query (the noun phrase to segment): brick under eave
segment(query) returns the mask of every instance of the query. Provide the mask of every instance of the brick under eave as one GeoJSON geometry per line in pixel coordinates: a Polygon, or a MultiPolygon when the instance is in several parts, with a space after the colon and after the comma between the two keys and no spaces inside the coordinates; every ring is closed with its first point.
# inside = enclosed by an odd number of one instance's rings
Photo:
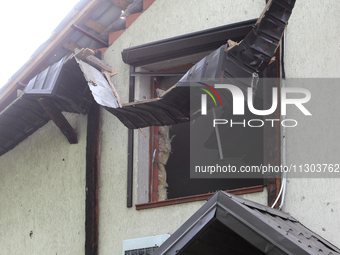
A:
{"type": "MultiPolygon", "coordinates": [[[[126,28],[130,27],[135,20],[146,10],[157,0],[143,0],[143,12],[141,12],[129,15],[126,18],[126,28]]],[[[115,31],[110,33],[109,36],[109,45],[113,44],[113,42],[117,40],[123,33],[125,30],[125,29],[123,30],[115,31]]]]}

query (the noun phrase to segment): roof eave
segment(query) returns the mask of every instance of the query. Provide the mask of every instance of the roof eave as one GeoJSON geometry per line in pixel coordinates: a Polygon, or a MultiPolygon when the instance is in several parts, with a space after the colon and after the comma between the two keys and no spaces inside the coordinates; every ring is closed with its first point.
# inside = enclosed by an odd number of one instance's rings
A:
{"type": "Polygon", "coordinates": [[[104,0],[90,0],[83,9],[76,13],[72,19],[64,28],[59,34],[52,35],[52,39],[50,43],[42,50],[38,56],[30,60],[25,64],[26,66],[13,80],[9,80],[5,85],[0,96],[0,105],[2,105],[6,102],[7,98],[11,97],[16,91],[19,87],[18,83],[28,78],[36,72],[46,60],[57,50],[74,31],[72,24],[79,24],[85,19],[90,16],[95,7],[99,5],[104,0]]]}

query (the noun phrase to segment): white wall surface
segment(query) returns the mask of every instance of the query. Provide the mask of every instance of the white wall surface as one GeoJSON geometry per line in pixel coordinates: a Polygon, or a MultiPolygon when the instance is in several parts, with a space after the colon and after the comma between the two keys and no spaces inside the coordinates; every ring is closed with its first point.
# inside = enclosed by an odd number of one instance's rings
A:
{"type": "MultiPolygon", "coordinates": [[[[340,2],[336,0],[318,1],[297,0],[287,29],[285,66],[287,78],[340,78],[340,27],[339,18],[340,2]]],[[[339,128],[340,122],[338,116],[340,108],[339,99],[339,86],[330,87],[321,82],[318,86],[306,86],[311,92],[312,98],[308,106],[313,116],[306,121],[302,121],[301,125],[307,122],[311,124],[303,128],[287,129],[287,164],[299,164],[340,163],[339,156],[340,151],[339,142],[339,128]]],[[[302,179],[288,178],[286,201],[283,210],[289,212],[309,228],[339,247],[340,239],[338,232],[340,213],[340,178],[325,179],[315,178],[302,179]]]]}
{"type": "Polygon", "coordinates": [[[70,145],[57,126],[51,121],[25,140],[12,150],[0,157],[0,255],[39,254],[62,254],[83,255],[85,239],[85,165],[86,133],[87,121],[86,116],[73,114],[66,114],[67,119],[76,130],[79,143],[75,145],[70,145]]]}

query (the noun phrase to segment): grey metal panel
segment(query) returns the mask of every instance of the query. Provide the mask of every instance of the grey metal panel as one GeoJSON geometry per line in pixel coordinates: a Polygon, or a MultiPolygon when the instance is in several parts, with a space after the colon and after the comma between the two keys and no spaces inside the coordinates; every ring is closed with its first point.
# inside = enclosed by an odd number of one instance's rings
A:
{"type": "Polygon", "coordinates": [[[102,73],[90,65],[76,58],[76,60],[78,63],[83,73],[86,80],[91,91],[93,96],[97,103],[103,106],[114,108],[118,108],[118,102],[110,86],[105,78],[102,74],[102,73]]]}
{"type": "Polygon", "coordinates": [[[121,9],[118,7],[109,3],[104,3],[92,16],[92,18],[96,20],[98,22],[107,27],[108,26],[114,22],[114,21],[120,17],[121,13],[121,9]]]}
{"type": "Polygon", "coordinates": [[[35,77],[29,82],[24,91],[24,97],[26,98],[37,99],[43,97],[49,97],[55,99],[57,106],[63,111],[86,114],[87,113],[92,102],[92,97],[84,77],[83,76],[80,68],[75,60],[71,59],[66,62],[64,57],[60,61],[49,67],[35,77]]]}
{"type": "Polygon", "coordinates": [[[43,95],[48,94],[52,94],[54,93],[53,89],[55,89],[55,85],[57,81],[62,68],[64,63],[64,59],[61,59],[60,61],[49,67],[36,76],[32,79],[30,80],[25,89],[25,93],[28,94],[33,94],[35,95],[40,93],[43,95]]]}

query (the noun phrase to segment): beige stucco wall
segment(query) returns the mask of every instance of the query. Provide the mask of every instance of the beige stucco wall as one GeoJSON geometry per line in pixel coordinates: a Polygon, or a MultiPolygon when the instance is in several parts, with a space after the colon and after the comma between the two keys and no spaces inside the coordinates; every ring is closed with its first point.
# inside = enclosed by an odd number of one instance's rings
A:
{"type": "MultiPolygon", "coordinates": [[[[340,17],[338,10],[340,9],[340,2],[336,0],[322,1],[315,1],[297,0],[295,8],[287,29],[286,46],[286,75],[290,78],[340,78],[340,33],[340,23],[337,21],[340,17]]],[[[339,156],[339,142],[340,138],[338,130],[340,123],[338,115],[340,109],[339,100],[340,93],[338,86],[330,87],[321,82],[319,86],[307,86],[312,95],[312,99],[308,106],[313,115],[308,121],[310,125],[303,129],[287,129],[287,164],[297,164],[340,163],[339,156]]],[[[338,232],[340,209],[340,179],[336,178],[330,179],[302,179],[288,178],[286,198],[283,209],[291,213],[309,228],[333,243],[339,247],[340,239],[338,232]]]]}
{"type": "Polygon", "coordinates": [[[68,120],[77,131],[79,143],[71,146],[55,124],[51,121],[13,149],[0,157],[0,245],[1,249],[0,254],[8,255],[15,254],[65,254],[84,255],[85,227],[85,165],[86,131],[87,121],[86,116],[74,114],[66,114],[68,120]]]}

